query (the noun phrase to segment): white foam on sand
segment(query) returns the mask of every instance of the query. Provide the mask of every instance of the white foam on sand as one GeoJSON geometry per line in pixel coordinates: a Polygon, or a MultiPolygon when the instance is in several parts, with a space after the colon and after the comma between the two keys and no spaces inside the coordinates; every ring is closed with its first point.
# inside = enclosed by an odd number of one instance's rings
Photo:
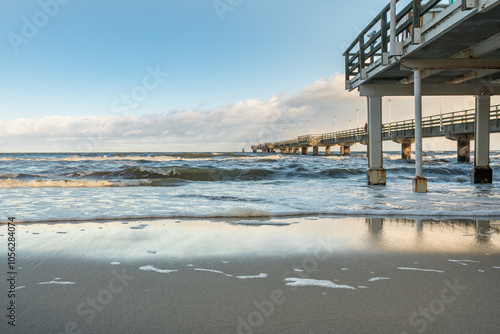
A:
{"type": "Polygon", "coordinates": [[[478,270],[478,272],[483,272],[484,274],[485,270],[478,270]]]}
{"type": "Polygon", "coordinates": [[[299,223],[297,222],[287,222],[271,221],[251,220],[241,220],[236,222],[236,224],[240,225],[257,226],[264,226],[262,225],[271,226],[287,226],[289,225],[299,223]]]}
{"type": "Polygon", "coordinates": [[[450,259],[447,261],[457,263],[464,266],[466,266],[468,265],[464,262],[473,263],[479,263],[479,261],[469,260],[456,260],[450,259]]]}
{"type": "Polygon", "coordinates": [[[120,265],[120,262],[111,262],[111,265],[120,265]]]}
{"type": "Polygon", "coordinates": [[[148,266],[143,266],[139,268],[139,270],[148,271],[152,271],[160,273],[170,273],[179,271],[177,270],[171,270],[163,269],[159,269],[151,265],[146,265],[148,266]]]}
{"type": "Polygon", "coordinates": [[[193,269],[196,271],[210,272],[224,275],[228,277],[233,277],[233,275],[227,274],[221,271],[210,269],[198,268],[193,269]]]}
{"type": "Polygon", "coordinates": [[[375,277],[368,280],[370,282],[382,280],[388,280],[391,278],[385,277],[375,277]]]}
{"type": "Polygon", "coordinates": [[[64,285],[71,285],[76,283],[74,282],[69,282],[59,281],[53,280],[55,281],[45,282],[41,282],[37,284],[42,285],[55,284],[64,285]]]}
{"type": "Polygon", "coordinates": [[[262,273],[258,274],[260,275],[246,276],[236,276],[236,278],[240,279],[244,279],[261,278],[267,278],[268,276],[268,274],[262,273]]]}
{"type": "Polygon", "coordinates": [[[493,266],[494,269],[500,269],[500,266],[493,266]]]}
{"type": "Polygon", "coordinates": [[[296,272],[302,272],[305,270],[299,269],[292,269],[296,272]]]}
{"type": "Polygon", "coordinates": [[[283,280],[287,281],[286,286],[306,287],[313,286],[323,287],[327,288],[331,288],[350,289],[355,290],[356,288],[346,285],[339,285],[331,281],[327,280],[304,279],[302,278],[286,278],[283,280]]]}
{"type": "Polygon", "coordinates": [[[346,268],[343,268],[340,270],[344,271],[348,271],[350,269],[346,268]]]}
{"type": "Polygon", "coordinates": [[[413,268],[405,267],[399,267],[396,269],[403,270],[411,270],[416,271],[433,272],[444,273],[445,271],[430,269],[413,268]]]}
{"type": "Polygon", "coordinates": [[[358,289],[366,289],[369,287],[365,286],[358,286],[358,289]]]}
{"type": "Polygon", "coordinates": [[[212,217],[216,218],[225,217],[229,218],[252,217],[268,217],[272,216],[272,212],[257,209],[247,208],[235,208],[224,211],[224,212],[208,214],[207,217],[212,217]]]}

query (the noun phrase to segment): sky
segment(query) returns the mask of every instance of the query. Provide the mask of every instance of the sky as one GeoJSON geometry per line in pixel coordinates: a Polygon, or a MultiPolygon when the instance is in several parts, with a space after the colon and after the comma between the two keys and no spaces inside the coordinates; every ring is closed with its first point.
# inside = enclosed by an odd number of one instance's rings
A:
{"type": "MultiPolygon", "coordinates": [[[[387,4],[388,0],[358,0],[353,16],[353,1],[313,0],[252,0],[100,0],[18,0],[3,2],[0,16],[0,61],[3,65],[0,77],[0,152],[99,152],[122,151],[174,152],[189,151],[238,151],[264,139],[277,140],[296,135],[299,123],[299,134],[332,132],[336,115],[338,130],[366,122],[366,99],[344,90],[343,52],[364,26],[387,4]]],[[[474,107],[474,97],[458,98],[424,98],[424,115],[474,107]]],[[[412,100],[408,98],[392,98],[391,121],[412,118],[412,100]]],[[[454,142],[446,141],[445,147],[455,148],[454,142]]],[[[387,107],[384,109],[384,122],[388,121],[387,107]]],[[[388,142],[389,149],[399,147],[388,142]]]]}

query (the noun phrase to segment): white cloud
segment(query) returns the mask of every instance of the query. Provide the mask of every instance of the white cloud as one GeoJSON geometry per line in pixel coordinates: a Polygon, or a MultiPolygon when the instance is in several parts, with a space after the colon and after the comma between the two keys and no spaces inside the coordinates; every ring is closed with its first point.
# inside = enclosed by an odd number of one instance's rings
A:
{"type": "MultiPolygon", "coordinates": [[[[319,79],[315,83],[292,94],[279,93],[266,100],[249,100],[209,109],[172,110],[161,113],[95,116],[52,116],[36,119],[19,118],[0,123],[0,141],[3,142],[2,151],[179,151],[237,151],[262,139],[277,140],[284,136],[297,135],[297,123],[300,127],[300,134],[306,134],[306,121],[310,120],[310,133],[324,133],[333,131],[333,116],[337,114],[337,126],[338,130],[347,128],[350,119],[354,128],[358,115],[360,127],[366,120],[366,99],[359,97],[358,92],[347,92],[344,88],[344,75],[337,74],[326,79],[319,79]],[[361,111],[356,115],[356,108],[361,111]]],[[[409,97],[392,98],[392,121],[413,118],[413,99],[409,97]]],[[[474,97],[448,98],[443,98],[443,112],[472,108],[474,104],[474,97]]],[[[439,98],[424,98],[424,115],[439,114],[441,103],[439,98]]],[[[384,98],[384,122],[388,121],[388,98],[384,98]]],[[[448,148],[455,145],[449,142],[448,148]]]]}

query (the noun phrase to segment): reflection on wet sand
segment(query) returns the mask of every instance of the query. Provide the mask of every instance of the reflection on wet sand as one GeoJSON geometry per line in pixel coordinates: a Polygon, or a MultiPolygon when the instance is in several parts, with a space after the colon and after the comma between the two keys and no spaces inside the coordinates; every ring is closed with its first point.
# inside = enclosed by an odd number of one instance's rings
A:
{"type": "Polygon", "coordinates": [[[492,225],[490,220],[441,220],[441,221],[417,219],[418,220],[400,219],[368,218],[366,220],[368,227],[367,241],[369,245],[384,249],[393,248],[403,249],[411,245],[418,247],[416,250],[452,251],[463,250],[470,250],[480,251],[483,246],[485,250],[498,249],[498,235],[500,231],[500,226],[497,221],[492,225]],[[439,249],[433,249],[432,245],[441,248],[439,249]],[[474,237],[475,242],[471,242],[471,237],[474,237]],[[413,235],[413,239],[409,238],[413,235]],[[455,240],[456,244],[452,244],[455,240]],[[438,243],[442,243],[440,247],[438,243]]]}
{"type": "Polygon", "coordinates": [[[103,223],[99,222],[56,224],[19,224],[19,231],[23,233],[24,250],[33,254],[48,253],[66,254],[90,258],[104,256],[126,258],[137,258],[154,256],[166,258],[176,258],[222,256],[273,256],[309,254],[317,250],[318,244],[331,253],[388,251],[401,252],[439,252],[500,253],[500,226],[498,221],[448,220],[376,218],[345,218],[319,217],[313,220],[309,218],[278,218],[234,222],[226,219],[196,220],[159,220],[123,223],[119,221],[103,223]]]}

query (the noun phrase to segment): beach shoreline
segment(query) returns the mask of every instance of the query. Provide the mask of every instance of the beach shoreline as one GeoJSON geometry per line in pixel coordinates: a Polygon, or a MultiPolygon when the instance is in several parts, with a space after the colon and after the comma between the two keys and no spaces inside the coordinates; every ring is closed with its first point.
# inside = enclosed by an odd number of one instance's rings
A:
{"type": "Polygon", "coordinates": [[[85,224],[17,224],[19,265],[17,298],[18,308],[16,329],[0,323],[1,332],[24,333],[271,333],[415,333],[423,329],[433,332],[449,333],[494,332],[500,328],[500,318],[492,316],[500,311],[500,291],[496,283],[500,274],[500,246],[498,224],[478,225],[471,221],[426,221],[419,223],[409,220],[308,217],[310,219],[282,218],[282,225],[261,223],[238,224],[234,221],[185,220],[96,222],[85,224]]]}

